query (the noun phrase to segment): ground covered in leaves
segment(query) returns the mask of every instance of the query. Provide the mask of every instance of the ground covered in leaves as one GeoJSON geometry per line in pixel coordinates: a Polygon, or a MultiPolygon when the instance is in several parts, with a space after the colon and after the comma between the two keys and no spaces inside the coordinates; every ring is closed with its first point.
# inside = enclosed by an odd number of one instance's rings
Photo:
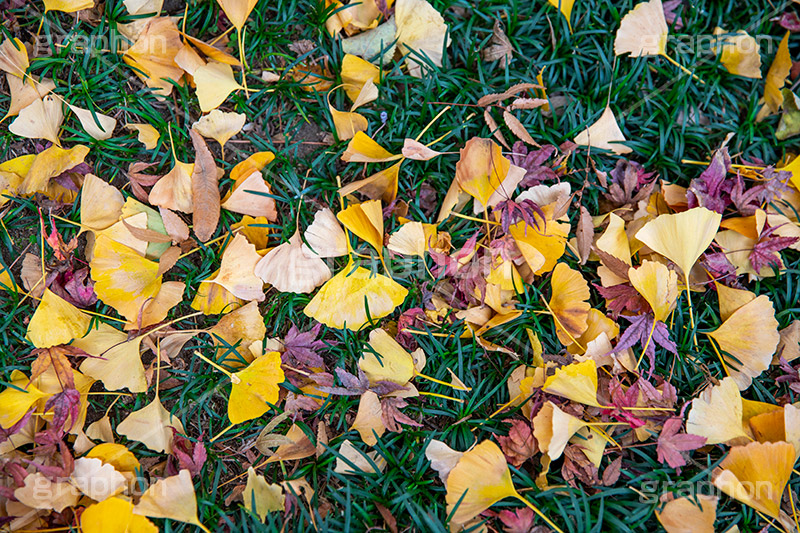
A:
{"type": "Polygon", "coordinates": [[[800,307],[800,160],[797,154],[800,8],[793,2],[570,1],[311,0],[189,1],[1,0],[0,121],[0,528],[16,531],[505,531],[798,531],[796,460],[800,454],[800,307]]]}

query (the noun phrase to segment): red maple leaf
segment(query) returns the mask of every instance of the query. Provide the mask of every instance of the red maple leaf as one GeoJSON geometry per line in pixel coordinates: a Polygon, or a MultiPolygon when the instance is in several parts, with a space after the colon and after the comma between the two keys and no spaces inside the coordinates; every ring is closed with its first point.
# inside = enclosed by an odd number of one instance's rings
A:
{"type": "Polygon", "coordinates": [[[682,424],[682,419],[679,417],[672,417],[665,422],[657,442],[657,450],[658,460],[662,463],[666,462],[671,468],[679,468],[686,465],[686,461],[681,452],[685,452],[697,449],[705,445],[706,437],[699,436],[685,433],[679,434],[682,424]]]}

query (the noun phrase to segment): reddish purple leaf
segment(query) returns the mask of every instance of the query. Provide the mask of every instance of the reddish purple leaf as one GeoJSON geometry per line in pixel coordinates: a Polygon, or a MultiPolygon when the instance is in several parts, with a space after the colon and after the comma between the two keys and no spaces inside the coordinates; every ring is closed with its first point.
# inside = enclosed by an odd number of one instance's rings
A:
{"type": "Polygon", "coordinates": [[[682,419],[679,417],[672,417],[664,423],[661,433],[658,438],[657,447],[658,460],[662,463],[666,463],[673,468],[679,468],[686,465],[686,461],[681,452],[685,452],[697,449],[705,445],[706,437],[683,433],[679,434],[682,424],[682,419]]]}

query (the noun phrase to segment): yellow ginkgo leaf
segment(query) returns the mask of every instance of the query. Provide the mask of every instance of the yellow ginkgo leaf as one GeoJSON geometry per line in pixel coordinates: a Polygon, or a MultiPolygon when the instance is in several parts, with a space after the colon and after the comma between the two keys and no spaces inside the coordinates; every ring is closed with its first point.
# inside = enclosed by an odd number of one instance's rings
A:
{"type": "Polygon", "coordinates": [[[555,267],[557,262],[563,255],[566,249],[567,238],[569,233],[569,224],[560,222],[552,219],[553,207],[545,206],[541,209],[545,215],[544,220],[538,213],[534,213],[534,219],[539,227],[529,227],[523,220],[509,227],[509,233],[515,241],[524,259],[534,274],[539,275],[549,272],[555,267]]]}
{"type": "Polygon", "coordinates": [[[84,130],[93,138],[97,140],[105,140],[111,137],[116,126],[116,119],[98,112],[94,112],[67,103],[67,105],[76,116],[80,122],[84,130]]]}
{"type": "Polygon", "coordinates": [[[197,515],[197,506],[195,493],[191,475],[188,470],[182,469],[177,475],[158,480],[146,490],[133,510],[134,515],[145,516],[155,518],[165,518],[195,525],[207,533],[210,532],[200,521],[197,515]]]}
{"type": "Polygon", "coordinates": [[[119,221],[125,201],[121,192],[114,186],[92,174],[86,174],[81,189],[81,199],[80,220],[83,227],[93,230],[104,230],[119,221]]]}
{"type": "Polygon", "coordinates": [[[74,460],[74,468],[70,478],[70,483],[91,499],[101,501],[114,496],[122,492],[128,484],[126,478],[115,469],[111,464],[107,464],[98,458],[82,457],[74,460]]]}
{"type": "Polygon", "coordinates": [[[365,473],[380,473],[386,466],[386,460],[375,451],[365,453],[357,449],[349,440],[344,440],[337,452],[339,456],[333,472],[351,475],[362,475],[365,473]]]}
{"type": "Polygon", "coordinates": [[[136,469],[141,467],[139,460],[126,447],[120,444],[110,443],[106,443],[95,446],[86,453],[85,457],[99,459],[104,463],[111,465],[120,473],[135,473],[136,469]]]}
{"type": "Polygon", "coordinates": [[[0,265],[0,290],[7,291],[13,291],[16,289],[16,285],[10,272],[4,265],[0,265]]]}
{"type": "Polygon", "coordinates": [[[156,128],[149,124],[141,123],[129,123],[124,126],[130,130],[135,130],[138,134],[137,140],[143,144],[147,150],[152,150],[156,148],[160,135],[160,134],[156,128]]]}
{"type": "Polygon", "coordinates": [[[342,61],[341,72],[341,77],[344,89],[351,101],[355,102],[358,98],[366,82],[370,79],[374,84],[378,84],[380,80],[380,69],[367,61],[349,53],[346,53],[342,61]]]}
{"type": "Polygon", "coordinates": [[[572,32],[571,19],[571,15],[575,0],[548,0],[549,4],[558,9],[564,17],[568,24],[571,33],[572,32]]]}
{"type": "Polygon", "coordinates": [[[240,132],[244,126],[247,118],[244,114],[232,112],[224,112],[214,108],[210,113],[201,117],[199,120],[192,124],[192,129],[201,134],[203,137],[215,139],[223,149],[226,142],[232,137],[240,132]]]}
{"type": "Polygon", "coordinates": [[[730,377],[725,377],[718,385],[710,387],[703,391],[698,398],[693,400],[687,417],[686,428],[687,433],[701,436],[707,439],[706,444],[713,444],[726,443],[735,439],[744,438],[749,438],[742,425],[743,415],[743,404],[737,383],[730,377]]]}
{"type": "Polygon", "coordinates": [[[784,442],[768,443],[752,442],[744,446],[734,446],[712,475],[712,482],[716,487],[733,498],[773,518],[779,518],[782,495],[791,476],[795,459],[795,449],[791,444],[784,442]]]}
{"type": "Polygon", "coordinates": [[[265,216],[268,220],[273,222],[277,220],[277,213],[275,200],[272,196],[272,191],[260,171],[254,169],[252,173],[239,179],[223,201],[220,206],[232,212],[253,216],[265,216]]]}
{"type": "Polygon", "coordinates": [[[18,78],[24,78],[26,72],[30,65],[27,50],[23,42],[16,38],[10,38],[6,37],[0,45],[0,69],[18,78]]]}
{"type": "Polygon", "coordinates": [[[288,241],[270,250],[264,257],[260,259],[255,268],[255,274],[262,280],[281,292],[304,293],[309,293],[330,279],[332,274],[325,262],[318,255],[305,252],[299,231],[296,231],[288,241]]]}
{"type": "Polygon", "coordinates": [[[654,313],[656,320],[665,321],[675,307],[678,295],[677,274],[661,263],[645,260],[641,266],[629,269],[628,274],[631,284],[650,305],[654,313]]]}
{"type": "Polygon", "coordinates": [[[575,417],[562,411],[554,404],[548,401],[540,409],[532,421],[534,435],[541,451],[547,454],[551,460],[556,460],[561,456],[570,439],[582,428],[586,427],[586,423],[575,417]]]}
{"type": "Polygon", "coordinates": [[[615,55],[619,56],[627,53],[634,57],[661,55],[665,53],[667,40],[669,32],[661,0],[650,0],[638,4],[624,16],[617,32],[614,44],[615,55]]]}
{"type": "Polygon", "coordinates": [[[342,256],[348,254],[348,244],[347,237],[336,217],[330,209],[326,207],[315,213],[313,223],[307,228],[304,234],[304,241],[303,248],[307,253],[314,254],[324,258],[342,256]]]}
{"type": "Polygon", "coordinates": [[[368,124],[367,118],[356,112],[346,112],[338,110],[329,104],[329,111],[333,120],[337,136],[341,140],[346,140],[354,138],[356,134],[366,131],[368,124]]]}
{"type": "Polygon", "coordinates": [[[403,156],[390,153],[370,137],[362,131],[355,134],[348,144],[346,149],[342,156],[342,160],[346,162],[362,162],[367,163],[382,162],[386,162],[400,159],[403,156]]]}
{"type": "MultiPolygon", "coordinates": [[[[673,493],[666,493],[670,498],[660,511],[655,511],[656,517],[667,533],[715,533],[714,524],[716,518],[717,506],[719,498],[713,495],[697,494],[691,497],[682,497],[674,498],[673,493]]],[[[662,495],[662,501],[666,499],[662,495]]]]}
{"type": "Polygon", "coordinates": [[[598,249],[611,255],[629,265],[631,265],[631,255],[630,243],[625,230],[625,220],[612,212],[608,218],[608,226],[601,236],[597,239],[595,244],[598,249]]]}
{"type": "Polygon", "coordinates": [[[404,386],[413,378],[416,372],[413,357],[402,346],[383,329],[378,328],[371,331],[369,337],[369,349],[363,352],[358,362],[358,366],[365,374],[372,384],[382,381],[388,381],[404,386]]]}
{"type": "Polygon", "coordinates": [[[618,155],[620,155],[632,152],[631,148],[620,143],[627,141],[617,122],[615,115],[608,105],[599,119],[576,136],[573,142],[580,146],[592,147],[611,151],[618,155]]]}
{"type": "Polygon", "coordinates": [[[735,381],[741,390],[747,389],[755,378],[768,368],[780,340],[773,304],[767,295],[761,295],[738,309],[715,331],[708,333],[719,345],[726,370],[735,381]]]}
{"type": "Polygon", "coordinates": [[[42,98],[34,100],[31,104],[21,110],[15,120],[9,125],[8,130],[16,135],[31,139],[45,139],[60,147],[59,131],[64,119],[62,101],[55,97],[49,95],[42,98]]]}
{"type": "Polygon", "coordinates": [[[45,290],[40,303],[30,320],[28,326],[26,338],[37,348],[46,348],[67,343],[74,339],[82,337],[86,332],[91,321],[90,317],[68,302],[48,289],[45,290]]]}
{"type": "Polygon", "coordinates": [[[32,384],[29,385],[29,379],[21,372],[14,370],[11,374],[10,385],[0,393],[0,428],[8,429],[21,420],[26,413],[41,399],[49,396],[32,384]]]}
{"type": "Polygon", "coordinates": [[[24,79],[18,77],[11,74],[6,74],[6,79],[8,83],[11,100],[8,110],[4,119],[10,117],[15,116],[23,109],[27,107],[36,101],[43,98],[56,87],[53,81],[45,78],[38,82],[35,77],[29,76],[24,79]]]}
{"type": "Polygon", "coordinates": [[[151,189],[148,199],[151,204],[172,210],[187,213],[193,213],[192,186],[192,175],[194,168],[194,164],[190,163],[184,163],[175,159],[174,166],[167,174],[161,177],[151,189]]]}
{"type": "Polygon", "coordinates": [[[81,531],[88,533],[158,533],[159,529],[147,518],[133,514],[134,505],[130,501],[117,497],[113,497],[87,507],[80,516],[81,531]]]}
{"type": "Polygon", "coordinates": [[[501,147],[491,140],[477,137],[472,137],[460,151],[460,158],[456,165],[456,180],[460,188],[478,201],[483,206],[487,206],[491,197],[501,186],[509,171],[511,164],[509,160],[502,155],[501,147]]]}
{"type": "Polygon", "coordinates": [[[354,204],[336,214],[338,219],[349,231],[368,243],[382,256],[384,233],[384,226],[382,208],[380,200],[371,200],[358,204],[354,204]]]}
{"type": "Polygon", "coordinates": [[[377,441],[387,430],[382,420],[382,409],[380,400],[378,396],[375,392],[369,390],[364,393],[361,396],[356,416],[350,428],[352,430],[358,431],[363,442],[371,446],[375,445],[377,441]]]}
{"type": "Polygon", "coordinates": [[[232,92],[243,88],[234,78],[232,67],[228,64],[212,61],[203,66],[196,69],[193,77],[196,85],[196,92],[201,110],[205,113],[210,111],[216,108],[223,103],[232,92]]]}
{"type": "Polygon", "coordinates": [[[440,13],[425,0],[397,0],[395,7],[395,23],[397,27],[396,39],[401,52],[406,56],[406,65],[410,75],[421,79],[429,69],[429,64],[436,66],[442,66],[443,51],[451,44],[447,36],[448,27],[440,13]]]}
{"type": "Polygon", "coordinates": [[[430,250],[431,246],[436,242],[437,236],[436,226],[431,224],[424,224],[420,222],[411,221],[404,224],[389,237],[387,248],[393,252],[405,255],[424,257],[426,251],[430,250]]]}
{"type": "Polygon", "coordinates": [[[218,357],[214,358],[219,362],[231,366],[241,363],[237,355],[249,363],[262,353],[252,353],[249,347],[254,343],[261,344],[266,334],[266,328],[263,317],[259,312],[257,302],[252,301],[222,317],[216,325],[207,330],[212,337],[214,343],[218,348],[218,357]]]}
{"type": "Polygon", "coordinates": [[[94,7],[94,0],[44,0],[45,12],[54,11],[58,11],[68,13],[72,13],[86,9],[90,9],[94,7]]]}
{"type": "Polygon", "coordinates": [[[242,235],[237,234],[225,249],[223,253],[219,272],[211,282],[221,285],[236,297],[248,301],[252,300],[263,301],[265,297],[263,290],[263,282],[255,274],[255,266],[261,259],[254,246],[242,235]]]}
{"type": "Polygon", "coordinates": [[[202,281],[198,287],[197,291],[191,305],[193,309],[198,310],[208,315],[213,314],[227,313],[234,310],[247,303],[234,295],[224,287],[214,282],[219,273],[219,269],[208,278],[202,281]]]}
{"type": "Polygon", "coordinates": [[[90,263],[91,276],[95,283],[95,291],[101,300],[115,309],[130,321],[136,321],[143,306],[147,300],[155,297],[161,288],[163,278],[158,273],[158,264],[143,257],[127,246],[116,242],[102,234],[97,238],[92,259],[90,263]]]}
{"type": "Polygon", "coordinates": [[[385,317],[404,301],[409,291],[388,277],[373,273],[362,267],[355,267],[351,262],[324,285],[304,309],[306,315],[330,327],[339,329],[346,328],[356,331],[369,322],[385,317]]]}
{"type": "Polygon", "coordinates": [[[140,348],[142,337],[138,337],[128,340],[128,335],[104,323],[99,323],[96,328],[91,329],[85,337],[75,339],[71,344],[92,356],[85,359],[80,367],[81,372],[97,380],[101,380],[107,390],[120,390],[125,388],[135,393],[147,391],[147,384],[144,367],[141,360],[140,348]]]}
{"type": "Polygon", "coordinates": [[[244,26],[248,18],[258,1],[259,0],[217,0],[217,2],[223,10],[228,18],[237,30],[241,30],[244,26]]]}
{"type": "Polygon", "coordinates": [[[399,171],[402,164],[402,160],[368,177],[348,184],[339,189],[339,194],[345,196],[357,191],[372,199],[379,199],[388,204],[392,202],[396,198],[398,190],[399,171]]]}
{"type": "Polygon", "coordinates": [[[185,72],[174,61],[176,54],[182,49],[183,45],[179,31],[173,19],[169,17],[154,17],[147,22],[136,41],[123,55],[123,60],[134,68],[134,73],[138,76],[159,95],[166,96],[170,94],[174,83],[180,83],[185,72]]]}
{"type": "Polygon", "coordinates": [[[142,443],[149,449],[158,452],[171,453],[173,440],[173,428],[179,433],[184,433],[185,431],[179,418],[165,409],[157,395],[154,400],[141,409],[131,412],[116,428],[118,434],[142,443]]]}
{"type": "Polygon", "coordinates": [[[263,151],[252,154],[246,159],[235,165],[230,174],[230,177],[234,182],[239,183],[244,178],[249,176],[256,171],[260,171],[268,164],[273,161],[275,157],[273,153],[269,151],[263,151]]]}
{"type": "Polygon", "coordinates": [[[789,49],[789,40],[790,32],[787,31],[780,44],[766,77],[764,89],[764,105],[757,115],[757,121],[763,120],[767,115],[777,113],[783,104],[784,100],[783,94],[781,91],[785,84],[785,82],[790,73],[793,63],[789,49]]]}
{"type": "Polygon", "coordinates": [[[276,484],[269,484],[265,478],[256,474],[252,466],[247,469],[247,482],[242,496],[245,508],[249,511],[258,515],[263,522],[269,513],[283,511],[285,499],[280,485],[276,484]]]}
{"type": "Polygon", "coordinates": [[[413,139],[407,138],[404,141],[404,145],[401,152],[404,158],[415,160],[422,161],[428,161],[442,154],[413,139]]]}
{"type": "Polygon", "coordinates": [[[89,152],[89,148],[83,145],[77,145],[67,150],[55,145],[44,150],[35,156],[19,188],[20,194],[31,195],[37,192],[50,196],[51,186],[51,179],[82,163],[89,152]]]}
{"type": "Polygon", "coordinates": [[[552,296],[548,304],[556,324],[556,332],[559,339],[565,346],[572,344],[587,328],[588,313],[591,306],[588,302],[590,295],[588,284],[580,273],[570,268],[564,263],[558,263],[553,271],[551,279],[552,296]]]}
{"type": "Polygon", "coordinates": [[[563,366],[557,369],[554,374],[547,378],[542,388],[545,392],[563,397],[579,403],[596,407],[603,407],[597,400],[597,390],[598,384],[596,363],[592,358],[588,360],[563,366]]]}
{"type": "Polygon", "coordinates": [[[737,310],[756,298],[756,295],[750,291],[728,287],[719,283],[715,282],[715,287],[717,291],[720,315],[720,319],[724,322],[737,310]]]}
{"type": "Polygon", "coordinates": [[[275,404],[279,397],[279,386],[284,380],[284,374],[281,365],[281,357],[279,352],[269,352],[254,360],[248,367],[231,375],[232,387],[228,404],[228,416],[232,424],[236,424],[259,417],[265,413],[271,408],[270,404],[275,404]]]}
{"type": "Polygon", "coordinates": [[[298,424],[293,424],[287,432],[285,436],[289,441],[279,446],[267,460],[266,464],[279,461],[290,461],[302,459],[310,457],[316,453],[316,447],[298,424]]]}
{"type": "Polygon", "coordinates": [[[760,47],[756,40],[745,31],[741,30],[730,34],[718,26],[714,31],[714,35],[718,38],[718,43],[714,50],[716,54],[720,56],[720,62],[730,73],[753,79],[761,79],[761,64],[760,47]]]}

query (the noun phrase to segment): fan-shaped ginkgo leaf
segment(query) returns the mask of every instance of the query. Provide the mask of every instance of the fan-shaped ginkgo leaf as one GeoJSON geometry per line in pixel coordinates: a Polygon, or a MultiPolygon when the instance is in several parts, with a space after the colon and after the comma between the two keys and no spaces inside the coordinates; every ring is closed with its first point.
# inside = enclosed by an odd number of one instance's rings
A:
{"type": "Polygon", "coordinates": [[[86,174],[81,190],[81,205],[80,214],[81,225],[92,230],[104,230],[119,220],[125,200],[121,192],[114,186],[92,174],[86,174]]]}
{"type": "Polygon", "coordinates": [[[385,433],[387,429],[382,420],[382,409],[380,400],[378,396],[375,392],[368,390],[362,394],[356,415],[350,428],[352,430],[358,431],[363,442],[368,445],[373,446],[377,443],[377,439],[385,433]]]}
{"type": "Polygon", "coordinates": [[[100,323],[85,336],[72,341],[72,345],[84,351],[93,357],[86,358],[80,366],[81,372],[95,379],[102,381],[107,390],[120,390],[125,388],[135,393],[147,391],[147,383],[140,353],[141,337],[135,337],[129,340],[128,335],[104,323],[100,323]]]}
{"type": "Polygon", "coordinates": [[[401,158],[402,156],[390,153],[366,134],[362,132],[358,132],[350,141],[345,151],[342,155],[342,160],[346,162],[360,162],[369,163],[393,161],[401,158]]]}
{"type": "Polygon", "coordinates": [[[242,497],[244,502],[245,508],[251,512],[255,513],[264,521],[267,515],[271,512],[283,511],[285,498],[280,485],[275,483],[269,484],[263,476],[258,476],[252,466],[247,469],[247,482],[242,497]]]}
{"type": "Polygon", "coordinates": [[[510,161],[502,155],[501,147],[491,140],[477,137],[472,137],[460,151],[460,158],[456,165],[456,180],[460,188],[479,202],[483,206],[488,206],[491,196],[502,186],[511,166],[510,161]]]}
{"type": "Polygon", "coordinates": [[[254,271],[257,263],[262,259],[257,252],[254,245],[250,244],[244,236],[237,234],[225,249],[223,253],[219,272],[211,282],[221,285],[236,297],[248,301],[252,300],[261,301],[265,299],[262,280],[257,277],[254,271]]]}
{"type": "Polygon", "coordinates": [[[228,415],[231,423],[236,424],[259,417],[265,413],[271,408],[270,404],[275,404],[279,397],[279,386],[284,380],[284,374],[281,365],[280,352],[269,352],[254,360],[247,368],[231,375],[232,387],[228,404],[228,415]]]}
{"type": "Polygon", "coordinates": [[[138,76],[157,93],[163,96],[169,95],[173,88],[173,84],[181,82],[184,72],[174,61],[176,55],[183,47],[180,33],[172,17],[153,17],[147,23],[142,30],[136,41],[123,55],[123,60],[134,68],[134,73],[138,76]]]}
{"type": "Polygon", "coordinates": [[[141,409],[131,412],[117,427],[117,433],[129,439],[143,443],[149,449],[158,452],[171,453],[173,440],[173,428],[179,433],[184,433],[185,431],[179,418],[166,410],[157,396],[153,401],[141,409]]]}
{"type": "Polygon", "coordinates": [[[192,124],[192,128],[204,137],[215,139],[223,149],[225,144],[230,138],[239,133],[244,126],[247,118],[244,114],[231,112],[224,112],[214,108],[209,114],[202,116],[199,120],[192,124]]]}
{"type": "Polygon", "coordinates": [[[208,529],[201,523],[197,515],[197,503],[191,473],[183,468],[177,475],[168,477],[157,481],[146,490],[133,510],[134,515],[145,516],[155,518],[164,518],[192,524],[209,533],[208,529]]]}
{"type": "Polygon", "coordinates": [[[397,28],[397,32],[395,36],[401,51],[406,55],[406,65],[410,74],[415,77],[423,77],[429,68],[429,62],[436,66],[442,66],[443,51],[451,43],[447,37],[448,28],[441,14],[425,0],[397,0],[395,7],[395,21],[397,28]]]}
{"type": "Polygon", "coordinates": [[[46,348],[67,343],[74,339],[82,337],[86,332],[91,321],[90,317],[68,302],[48,289],[45,289],[40,303],[30,320],[28,326],[26,338],[37,348],[46,348]]]}
{"type": "Polygon", "coordinates": [[[369,349],[363,351],[358,363],[359,367],[373,384],[383,380],[405,386],[415,375],[414,361],[411,355],[393,338],[384,329],[378,328],[371,331],[369,337],[369,349]]]}
{"type": "Polygon", "coordinates": [[[743,405],[741,395],[735,381],[730,377],[726,377],[718,385],[710,387],[702,392],[699,397],[693,400],[687,417],[686,428],[687,433],[707,438],[706,444],[713,444],[726,443],[735,439],[749,438],[742,425],[743,415],[743,405]]]}
{"type": "Polygon", "coordinates": [[[9,125],[8,130],[16,135],[31,139],[45,139],[60,147],[59,131],[64,119],[62,104],[62,100],[53,96],[48,95],[43,98],[37,99],[20,111],[14,121],[9,125]]]}
{"type": "Polygon", "coordinates": [[[634,57],[661,55],[665,53],[669,30],[667,24],[661,0],[650,0],[638,4],[624,16],[616,35],[614,45],[615,55],[619,56],[627,53],[634,57]]]}
{"type": "Polygon", "coordinates": [[[158,533],[159,529],[147,518],[133,514],[134,505],[129,501],[119,497],[113,497],[87,507],[80,516],[81,531],[88,533],[158,533]]]}
{"type": "Polygon", "coordinates": [[[556,460],[561,456],[569,441],[577,431],[586,426],[585,422],[563,411],[551,402],[547,402],[540,409],[532,421],[534,435],[541,451],[549,456],[551,460],[556,460]]]}
{"type": "Polygon", "coordinates": [[[629,269],[628,274],[630,282],[633,286],[650,305],[654,313],[656,320],[665,321],[675,307],[678,295],[677,274],[661,263],[646,260],[638,267],[629,269]]]}
{"type": "Polygon", "coordinates": [[[730,73],[753,79],[762,79],[760,47],[756,40],[744,30],[729,33],[718,27],[713,31],[718,40],[718,44],[714,49],[715,53],[720,56],[720,62],[730,73]]]}
{"type": "Polygon", "coordinates": [[[281,292],[309,293],[331,278],[331,271],[323,260],[317,255],[305,252],[299,230],[288,241],[269,251],[257,264],[255,268],[255,274],[265,282],[271,285],[281,292]]]}
{"type": "Polygon", "coordinates": [[[363,240],[370,244],[378,253],[382,255],[384,232],[384,226],[382,209],[380,200],[371,200],[358,204],[354,204],[339,212],[337,215],[338,220],[350,231],[363,240]]]}
{"type": "Polygon", "coordinates": [[[369,322],[385,317],[404,301],[409,291],[388,277],[373,273],[362,267],[355,267],[351,262],[324,285],[304,309],[306,315],[330,327],[341,329],[346,328],[356,331],[369,322]]]}
{"type": "Polygon", "coordinates": [[[160,135],[160,134],[156,128],[149,124],[141,123],[129,123],[124,126],[128,129],[134,130],[138,133],[137,140],[143,144],[147,150],[152,150],[156,148],[160,135]]]}
{"type": "Polygon", "coordinates": [[[175,159],[173,168],[165,175],[160,178],[155,184],[150,191],[148,199],[151,204],[172,210],[187,213],[193,213],[192,186],[192,175],[194,168],[194,164],[190,163],[184,163],[175,159]]]}
{"type": "Polygon", "coordinates": [[[275,200],[271,195],[273,194],[268,184],[260,171],[254,170],[251,174],[239,179],[222,203],[221,207],[233,212],[256,217],[264,216],[270,221],[277,221],[277,214],[275,200]]]}
{"type": "Polygon", "coordinates": [[[661,510],[656,510],[656,517],[667,533],[715,533],[714,524],[716,517],[718,497],[704,494],[698,494],[691,497],[680,497],[668,500],[661,510]]]}
{"type": "Polygon", "coordinates": [[[603,407],[597,400],[597,391],[598,383],[596,362],[592,359],[587,359],[586,361],[565,365],[557,369],[554,374],[548,377],[542,388],[545,392],[567,398],[573,401],[596,407],[603,407]]]}
{"type": "Polygon", "coordinates": [[[435,243],[437,233],[435,225],[429,224],[425,224],[415,221],[411,221],[404,224],[389,237],[387,248],[393,252],[405,255],[424,257],[426,251],[430,250],[431,246],[435,243]]]}
{"type": "Polygon", "coordinates": [[[116,120],[112,117],[95,111],[95,112],[72,105],[68,103],[67,105],[79,120],[84,130],[93,138],[97,140],[105,140],[111,137],[116,126],[116,120]]]}
{"type": "Polygon", "coordinates": [[[631,148],[622,144],[627,140],[621,130],[618,124],[615,116],[611,108],[607,106],[599,119],[576,136],[574,140],[576,145],[590,147],[612,151],[616,154],[620,155],[632,152],[631,148]]]}
{"type": "Polygon", "coordinates": [[[559,339],[565,346],[573,343],[577,338],[581,336],[588,326],[587,322],[590,306],[588,302],[590,295],[588,284],[579,272],[571,269],[564,263],[558,263],[553,271],[551,279],[552,296],[548,304],[556,323],[556,332],[559,339]]]}
{"type": "Polygon", "coordinates": [[[349,249],[346,234],[339,223],[336,217],[328,207],[322,209],[315,214],[313,223],[307,228],[304,234],[305,243],[303,245],[304,250],[324,258],[331,257],[339,257],[347,254],[349,249]]]}
{"type": "Polygon", "coordinates": [[[239,30],[243,28],[248,18],[258,1],[259,0],[217,0],[217,2],[223,10],[225,14],[232,24],[239,30]]]}
{"type": "Polygon", "coordinates": [[[201,110],[204,112],[208,112],[216,108],[223,103],[232,92],[243,88],[234,78],[232,67],[228,64],[212,61],[205,65],[196,69],[193,76],[196,87],[196,92],[201,110]]]}
{"type": "Polygon", "coordinates": [[[10,428],[22,419],[25,415],[40,399],[44,398],[48,395],[39,389],[34,385],[29,383],[28,377],[21,372],[15,370],[11,373],[10,385],[0,392],[0,428],[6,429],[10,428]]]}

